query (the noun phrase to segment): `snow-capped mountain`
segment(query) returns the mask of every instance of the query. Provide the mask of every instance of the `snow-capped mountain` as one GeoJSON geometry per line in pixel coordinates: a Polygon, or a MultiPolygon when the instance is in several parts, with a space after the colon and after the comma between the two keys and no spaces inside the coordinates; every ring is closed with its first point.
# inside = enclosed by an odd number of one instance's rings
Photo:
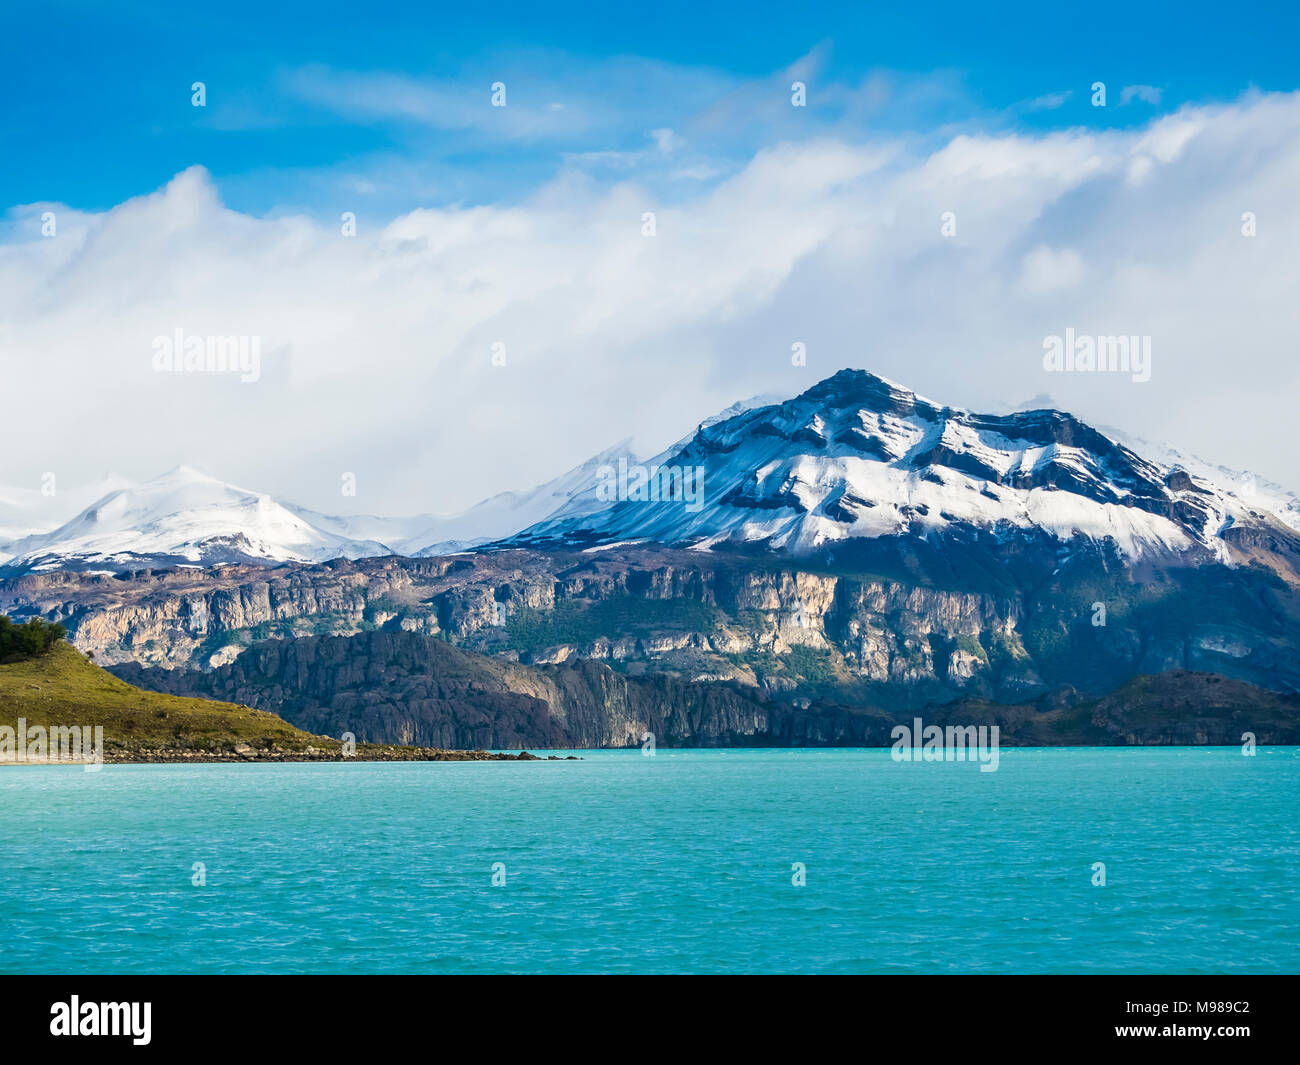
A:
{"type": "Polygon", "coordinates": [[[428,557],[495,543],[517,547],[596,546],[642,541],[704,549],[744,546],[797,554],[887,538],[991,537],[995,543],[1020,533],[1112,544],[1128,560],[1170,558],[1225,562],[1282,552],[1300,580],[1300,499],[1273,484],[1160,447],[1100,431],[1063,412],[1041,408],[991,416],[940,405],[866,371],[845,370],[791,399],[769,403],[761,397],[739,403],[700,423],[696,431],[652,459],[638,461],[625,440],[531,491],[500,493],[453,517],[332,516],[294,506],[181,467],[148,483],[115,487],[60,527],[40,532],[36,492],[0,492],[0,572],[8,574],[66,568],[105,570],[244,562],[312,562],[393,554],[428,557]]]}
{"type": "Polygon", "coordinates": [[[1004,415],[983,415],[938,404],[871,373],[846,369],[792,399],[703,426],[690,440],[637,468],[620,469],[576,496],[572,504],[509,541],[517,546],[592,545],[645,540],[704,549],[743,543],[802,555],[848,540],[901,536],[932,537],[946,534],[1042,532],[1061,540],[1111,541],[1127,559],[1186,555],[1229,562],[1236,529],[1248,525],[1297,543],[1288,515],[1269,512],[1262,497],[1210,475],[1208,467],[1148,460],[1067,413],[1035,409],[1004,415]]]}
{"type": "Polygon", "coordinates": [[[141,566],[190,565],[206,566],[226,562],[320,561],[338,557],[356,558],[390,553],[383,544],[342,537],[312,525],[266,495],[232,486],[183,465],[152,481],[109,492],[66,523],[51,532],[24,537],[11,543],[5,568],[11,571],[38,571],[61,568],[93,569],[114,571],[141,566]]]}

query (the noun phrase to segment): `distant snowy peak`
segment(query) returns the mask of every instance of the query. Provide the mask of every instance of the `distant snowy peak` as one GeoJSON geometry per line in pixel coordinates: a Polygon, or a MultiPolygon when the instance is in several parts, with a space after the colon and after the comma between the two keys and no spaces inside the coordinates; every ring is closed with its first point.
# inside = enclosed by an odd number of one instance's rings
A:
{"type": "Polygon", "coordinates": [[[316,528],[345,540],[384,546],[386,553],[404,554],[403,545],[420,540],[423,532],[435,518],[427,514],[393,518],[374,515],[331,515],[312,510],[286,501],[283,505],[293,514],[316,528]]]}
{"type": "Polygon", "coordinates": [[[183,465],[152,481],[109,492],[54,531],[26,537],[10,544],[7,569],[26,571],[71,568],[113,571],[142,566],[192,565],[204,566],[227,562],[317,561],[340,557],[360,557],[390,553],[382,544],[348,539],[318,528],[267,496],[227,484],[183,465]]]}
{"type": "Polygon", "coordinates": [[[701,428],[677,450],[660,457],[651,468],[605,489],[603,506],[561,511],[513,539],[518,544],[594,544],[640,539],[705,548],[740,543],[803,554],[846,539],[902,535],[929,536],[959,529],[1040,530],[1061,539],[1111,540],[1129,558],[1194,551],[1228,561],[1225,530],[1242,521],[1269,521],[1231,491],[1192,470],[1150,461],[1067,413],[1034,409],[1003,415],[983,415],[938,404],[868,371],[844,370],[789,401],[748,410],[701,428]]]}
{"type": "Polygon", "coordinates": [[[561,475],[529,491],[499,493],[456,516],[433,519],[427,527],[394,547],[401,553],[425,557],[455,552],[510,536],[549,517],[559,509],[575,505],[575,499],[596,482],[601,468],[617,463],[620,458],[636,461],[630,440],[624,440],[592,457],[561,475]]]}

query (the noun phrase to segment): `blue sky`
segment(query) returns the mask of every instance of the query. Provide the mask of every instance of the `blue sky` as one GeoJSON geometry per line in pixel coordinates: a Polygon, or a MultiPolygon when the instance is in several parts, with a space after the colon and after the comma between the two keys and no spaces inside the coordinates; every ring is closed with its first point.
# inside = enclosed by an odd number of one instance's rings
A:
{"type": "MultiPolygon", "coordinates": [[[[832,132],[937,134],[968,127],[987,130],[1133,126],[1185,103],[1229,99],[1249,88],[1288,90],[1296,88],[1300,9],[1288,4],[943,4],[835,5],[669,2],[641,5],[500,2],[488,4],[395,4],[377,8],[319,3],[98,3],[9,5],[0,37],[0,142],[6,149],[0,180],[0,206],[51,201],[98,211],[160,186],[191,164],[206,166],[231,207],[244,211],[368,209],[388,216],[415,206],[509,201],[552,178],[577,156],[586,170],[627,166],[626,155],[645,150],[653,129],[672,129],[688,139],[694,162],[677,166],[706,182],[739,167],[762,143],[832,132]],[[782,73],[802,61],[809,87],[809,109],[773,118],[757,114],[759,101],[783,97],[782,73]],[[513,123],[485,106],[490,84],[506,81],[513,123]],[[1090,85],[1107,82],[1109,107],[1090,106],[1090,85]],[[190,84],[207,85],[208,107],[190,107],[190,84]],[[1159,90],[1158,105],[1146,89],[1120,103],[1128,85],[1159,90]],[[404,93],[419,105],[402,110],[404,93]]],[[[676,190],[669,174],[641,174],[670,199],[676,190]]]]}

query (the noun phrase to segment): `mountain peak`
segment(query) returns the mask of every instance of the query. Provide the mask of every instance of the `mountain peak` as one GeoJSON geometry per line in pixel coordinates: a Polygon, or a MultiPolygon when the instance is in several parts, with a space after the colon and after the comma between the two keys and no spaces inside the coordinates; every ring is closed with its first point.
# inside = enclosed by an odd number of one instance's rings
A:
{"type": "Polygon", "coordinates": [[[172,484],[181,483],[212,484],[225,485],[226,483],[192,466],[185,464],[181,464],[173,467],[145,484],[158,484],[165,483],[172,484]]]}
{"type": "Polygon", "coordinates": [[[1229,491],[1144,458],[1068,413],[1045,408],[994,416],[941,405],[866,369],[845,368],[781,404],[748,410],[709,424],[656,461],[655,469],[694,473],[691,499],[682,492],[627,492],[600,506],[567,507],[513,539],[522,545],[589,544],[642,540],[707,549],[721,544],[758,546],[799,555],[842,541],[900,537],[1004,538],[1018,530],[1027,535],[1112,542],[1125,557],[1188,555],[1222,561],[1230,557],[1223,532],[1249,517],[1229,491]]]}
{"type": "Polygon", "coordinates": [[[180,477],[193,478],[206,476],[202,472],[195,468],[186,464],[179,464],[162,473],[161,478],[167,478],[180,477]]]}
{"type": "Polygon", "coordinates": [[[816,384],[797,397],[796,401],[811,401],[821,403],[831,410],[840,410],[857,407],[900,415],[906,415],[920,409],[928,413],[942,410],[940,406],[900,384],[880,375],[863,369],[845,368],[816,384]]]}

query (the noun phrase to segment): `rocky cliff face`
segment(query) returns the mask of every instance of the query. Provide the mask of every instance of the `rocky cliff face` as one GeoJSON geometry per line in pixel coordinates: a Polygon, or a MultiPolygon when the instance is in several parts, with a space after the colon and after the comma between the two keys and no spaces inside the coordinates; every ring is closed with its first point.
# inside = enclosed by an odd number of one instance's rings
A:
{"type": "Polygon", "coordinates": [[[312,637],[259,644],[231,664],[206,672],[118,667],[117,672],[158,690],[200,692],[210,697],[225,691],[237,702],[267,708],[335,737],[351,731],[359,741],[465,748],[574,747],[621,747],[641,745],[647,732],[666,744],[727,745],[768,734],[773,706],[760,693],[727,684],[696,685],[666,677],[629,678],[593,661],[554,667],[531,667],[462,652],[438,639],[400,632],[373,632],[350,637],[312,637]]]}
{"type": "MultiPolygon", "coordinates": [[[[793,696],[774,696],[733,683],[695,683],[660,675],[634,678],[592,661],[545,667],[527,666],[460,651],[441,640],[403,632],[377,632],[348,637],[317,637],[260,643],[231,664],[206,672],[120,666],[114,671],[133,684],[174,694],[199,695],[272,711],[302,729],[339,738],[350,732],[361,742],[471,749],[637,747],[651,734],[657,746],[889,746],[895,723],[912,724],[912,712],[850,707],[793,696]]],[[[1250,731],[1260,744],[1300,742],[1300,697],[1284,696],[1208,674],[1179,672],[1137,678],[1102,700],[1090,700],[1070,689],[1047,693],[1034,703],[1005,705],[967,699],[918,711],[928,724],[998,725],[1005,745],[1114,744],[1239,744],[1250,731]]]]}
{"type": "Polygon", "coordinates": [[[642,547],[583,552],[498,551],[431,559],[378,559],[269,569],[249,566],[139,573],[124,578],[57,573],[0,582],[0,609],[20,618],[37,614],[66,623],[77,646],[103,663],[210,669],[234,662],[259,640],[393,630],[428,636],[524,665],[608,662],[633,677],[657,672],[683,680],[733,681],[769,694],[792,693],[881,706],[919,706],[966,696],[1015,703],[1065,683],[1098,696],[1136,674],[1178,669],[1204,670],[1282,690],[1300,689],[1300,610],[1294,590],[1272,572],[1252,567],[1201,566],[1152,573],[1141,578],[1103,553],[1010,543],[994,566],[982,550],[965,559],[950,543],[928,551],[926,543],[876,540],[870,554],[843,554],[813,562],[642,547]]]}

